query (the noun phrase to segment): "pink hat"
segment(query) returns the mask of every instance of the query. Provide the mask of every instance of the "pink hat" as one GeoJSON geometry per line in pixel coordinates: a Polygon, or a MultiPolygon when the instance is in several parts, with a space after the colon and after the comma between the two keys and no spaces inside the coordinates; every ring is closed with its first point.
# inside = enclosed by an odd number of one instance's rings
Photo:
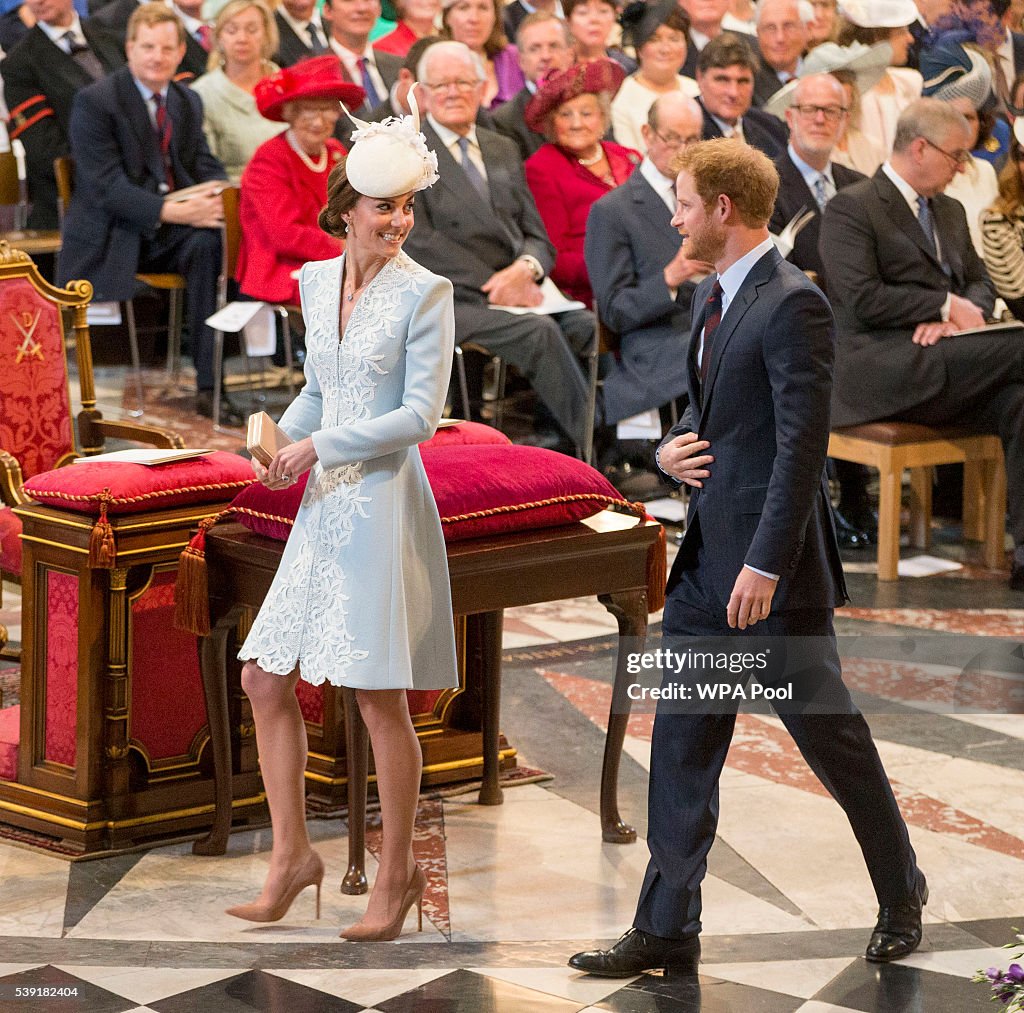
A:
{"type": "Polygon", "coordinates": [[[626,76],[623,68],[616,62],[609,59],[600,59],[583,64],[574,64],[566,70],[550,75],[539,88],[526,107],[525,120],[530,129],[543,134],[546,117],[563,104],[584,94],[594,94],[607,93],[613,96],[618,90],[626,76]]]}

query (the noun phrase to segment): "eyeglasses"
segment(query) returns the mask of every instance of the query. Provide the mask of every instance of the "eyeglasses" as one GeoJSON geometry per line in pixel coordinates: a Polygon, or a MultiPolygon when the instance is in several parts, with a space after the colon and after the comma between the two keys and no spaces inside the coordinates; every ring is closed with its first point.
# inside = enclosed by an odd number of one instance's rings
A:
{"type": "Polygon", "coordinates": [[[440,92],[453,89],[459,93],[465,94],[471,92],[479,86],[480,81],[464,80],[460,79],[432,84],[421,82],[422,86],[431,90],[440,92]]]}
{"type": "Polygon", "coordinates": [[[970,161],[972,156],[970,152],[966,150],[961,150],[954,152],[949,152],[942,148],[926,137],[921,137],[927,144],[950,160],[956,167],[961,167],[967,165],[970,161]]]}
{"type": "Polygon", "coordinates": [[[848,113],[848,108],[839,106],[822,106],[806,104],[807,105],[794,105],[793,108],[799,115],[806,119],[812,120],[817,118],[818,114],[822,114],[826,122],[834,123],[839,121],[842,117],[848,113]]]}
{"type": "Polygon", "coordinates": [[[340,106],[317,106],[315,107],[300,105],[295,110],[293,114],[294,119],[299,120],[328,119],[337,119],[340,115],[340,106]]]}
{"type": "Polygon", "coordinates": [[[664,134],[654,129],[653,132],[667,147],[676,149],[683,148],[696,143],[702,139],[700,134],[690,135],[684,138],[672,133],[664,134]]]}

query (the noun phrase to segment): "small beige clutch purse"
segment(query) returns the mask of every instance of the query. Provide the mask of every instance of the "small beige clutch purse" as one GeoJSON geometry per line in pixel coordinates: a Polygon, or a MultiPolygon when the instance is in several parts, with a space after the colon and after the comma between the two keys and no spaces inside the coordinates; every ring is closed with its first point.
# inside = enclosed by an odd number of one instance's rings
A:
{"type": "Polygon", "coordinates": [[[248,417],[247,448],[255,460],[265,467],[269,467],[276,453],[293,442],[264,410],[248,417]]]}

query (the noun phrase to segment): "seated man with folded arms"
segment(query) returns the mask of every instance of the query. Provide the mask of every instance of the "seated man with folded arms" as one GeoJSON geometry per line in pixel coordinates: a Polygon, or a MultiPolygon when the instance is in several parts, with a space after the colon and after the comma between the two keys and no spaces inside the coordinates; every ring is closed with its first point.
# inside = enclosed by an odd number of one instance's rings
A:
{"type": "Polygon", "coordinates": [[[411,257],[428,269],[450,279],[454,285],[456,340],[460,345],[470,341],[514,366],[528,381],[562,432],[577,446],[583,446],[588,436],[585,426],[588,386],[576,356],[592,348],[595,325],[593,315],[583,310],[552,315],[507,313],[492,306],[533,307],[543,302],[539,284],[554,265],[554,252],[526,181],[518,149],[510,139],[476,125],[486,73],[479,58],[461,42],[442,42],[429,47],[419,64],[417,96],[424,96],[427,113],[422,126],[430,149],[437,153],[440,182],[417,195],[415,224],[404,247],[411,257]]]}
{"type": "Polygon", "coordinates": [[[838,326],[831,423],[834,428],[890,419],[933,425],[967,424],[999,435],[1005,451],[1010,528],[1015,546],[1009,586],[1024,592],[1024,338],[1018,330],[955,334],[982,327],[994,308],[995,290],[972,243],[963,206],[942,192],[969,161],[972,134],[965,118],[948,104],[934,99],[919,99],[900,115],[892,154],[873,177],[844,189],[828,202],[822,223],[820,249],[829,266],[827,283],[838,326]]]}

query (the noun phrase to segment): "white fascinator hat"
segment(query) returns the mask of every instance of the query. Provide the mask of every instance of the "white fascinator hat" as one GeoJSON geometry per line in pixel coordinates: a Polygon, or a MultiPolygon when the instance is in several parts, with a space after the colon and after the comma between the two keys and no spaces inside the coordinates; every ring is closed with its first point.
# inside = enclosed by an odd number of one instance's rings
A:
{"type": "Polygon", "coordinates": [[[427,188],[439,179],[436,154],[428,149],[425,136],[420,130],[419,110],[411,89],[408,98],[412,115],[404,117],[390,117],[382,122],[366,122],[348,114],[357,128],[351,136],[351,145],[345,163],[348,182],[360,194],[374,198],[389,198],[427,188]]]}

